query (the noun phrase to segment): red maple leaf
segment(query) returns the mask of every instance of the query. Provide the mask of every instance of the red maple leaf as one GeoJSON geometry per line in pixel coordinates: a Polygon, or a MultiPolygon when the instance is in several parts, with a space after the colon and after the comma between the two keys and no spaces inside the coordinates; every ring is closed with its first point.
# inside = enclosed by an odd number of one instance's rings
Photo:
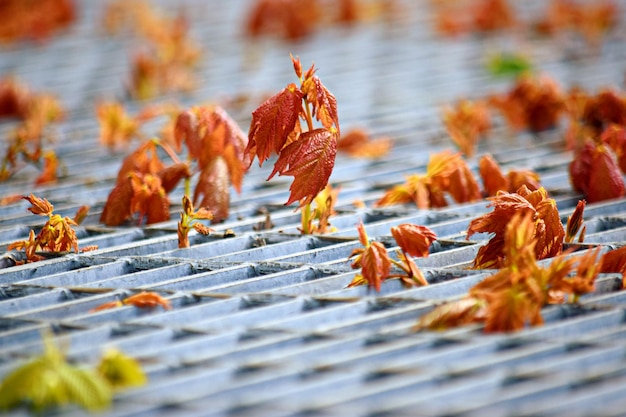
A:
{"type": "Polygon", "coordinates": [[[294,181],[290,187],[291,193],[286,206],[296,201],[300,201],[300,207],[310,203],[320,191],[324,189],[332,172],[336,155],[337,132],[324,128],[320,128],[302,133],[298,139],[285,147],[282,151],[268,180],[276,174],[294,176],[294,181]]]}
{"type": "Polygon", "coordinates": [[[248,136],[249,140],[245,153],[257,156],[260,165],[269,158],[272,153],[280,153],[286,142],[289,136],[295,127],[301,110],[304,94],[293,84],[290,85],[277,94],[267,100],[258,108],[252,114],[252,119],[248,136]]]}

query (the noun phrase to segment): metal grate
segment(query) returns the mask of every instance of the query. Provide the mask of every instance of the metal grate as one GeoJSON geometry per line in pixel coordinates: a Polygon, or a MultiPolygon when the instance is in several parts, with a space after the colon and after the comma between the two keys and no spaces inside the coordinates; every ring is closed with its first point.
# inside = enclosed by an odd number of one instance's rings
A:
{"type": "MultiPolygon", "coordinates": [[[[341,187],[334,234],[302,237],[297,230],[300,215],[281,205],[287,198],[287,182],[281,179],[266,183],[267,169],[254,166],[245,179],[242,195],[232,195],[232,215],[208,237],[193,234],[191,249],[177,250],[176,220],[144,227],[105,228],[97,222],[123,156],[100,149],[93,100],[104,97],[124,99],[124,83],[134,42],[124,37],[106,38],[96,27],[104,2],[79,2],[80,22],[45,46],[25,44],[0,50],[0,73],[13,72],[35,89],[55,92],[70,110],[69,118],[57,128],[55,148],[68,173],[57,185],[37,189],[37,194],[50,200],[61,214],[71,215],[82,203],[93,207],[79,234],[81,245],[99,245],[99,250],[0,270],[0,378],[42,349],[41,330],[52,327],[72,361],[94,362],[104,348],[114,346],[144,361],[150,384],[118,395],[109,416],[169,415],[374,416],[612,416],[623,415],[626,404],[626,326],[624,322],[625,295],[619,274],[601,274],[595,293],[583,297],[581,304],[545,307],[546,325],[507,335],[485,335],[477,325],[436,333],[410,331],[417,319],[441,301],[456,298],[494,271],[466,270],[487,235],[466,242],[464,234],[471,219],[489,210],[484,201],[436,210],[418,210],[409,206],[371,209],[386,187],[401,181],[406,174],[424,171],[430,153],[450,147],[439,121],[438,106],[464,96],[473,97],[505,89],[508,82],[492,79],[482,67],[485,53],[516,44],[513,37],[442,39],[434,35],[426,2],[402,1],[403,21],[390,23],[372,22],[349,28],[329,28],[300,43],[285,44],[273,39],[252,43],[241,38],[240,26],[248,1],[188,1],[183,3],[193,23],[193,36],[208,50],[199,70],[201,84],[192,97],[174,97],[185,106],[245,93],[256,97],[281,88],[293,79],[287,53],[299,54],[304,65],[315,60],[321,78],[338,99],[342,129],[357,125],[394,138],[396,146],[388,157],[374,162],[339,157],[331,181],[341,187]],[[390,227],[406,222],[427,225],[440,237],[430,257],[417,261],[432,286],[405,290],[396,279],[385,282],[379,295],[363,287],[345,288],[354,275],[346,258],[358,244],[355,223],[364,222],[369,235],[391,246],[390,227]],[[174,309],[147,311],[129,307],[90,313],[89,309],[141,289],[159,292],[170,300],[174,309]],[[265,218],[259,208],[269,209],[274,229],[257,231],[265,218]],[[353,200],[363,200],[369,208],[356,209],[353,200]]],[[[512,136],[500,126],[479,147],[479,154],[489,152],[506,168],[521,167],[538,170],[565,220],[580,197],[572,192],[566,172],[572,154],[563,149],[559,132],[512,136]]],[[[573,62],[564,58],[563,45],[551,40],[533,39],[528,50],[537,66],[567,86],[579,83],[589,89],[622,83],[626,62],[623,34],[618,32],[598,53],[573,62]]],[[[608,250],[626,241],[626,200],[587,205],[587,241],[608,250]]],[[[0,208],[0,250],[42,224],[19,203],[0,208]]],[[[26,170],[0,186],[2,196],[32,190],[34,172],[26,170]]],[[[541,0],[515,4],[525,16],[542,9],[541,0]]],[[[230,112],[246,127],[253,103],[230,112]]],[[[179,186],[170,200],[179,202],[183,191],[179,186]]],[[[176,219],[181,205],[172,204],[172,219],[176,219]]],[[[11,125],[2,123],[0,133],[5,136],[11,125]]],[[[144,104],[125,101],[135,111],[144,104]]],[[[626,19],[626,0],[618,3],[626,19]]],[[[78,408],[62,415],[82,415],[78,408]]],[[[477,159],[468,163],[476,171],[477,159]]],[[[2,265],[11,263],[6,253],[2,265]]]]}

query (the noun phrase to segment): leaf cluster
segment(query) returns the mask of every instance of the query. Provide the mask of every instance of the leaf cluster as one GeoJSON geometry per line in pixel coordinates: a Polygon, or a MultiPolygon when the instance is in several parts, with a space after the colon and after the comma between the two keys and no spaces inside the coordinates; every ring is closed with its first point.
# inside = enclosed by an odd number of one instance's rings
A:
{"type": "Polygon", "coordinates": [[[297,41],[311,36],[326,26],[338,24],[353,24],[371,17],[380,16],[384,17],[396,13],[398,7],[395,1],[383,0],[278,0],[256,0],[251,5],[246,17],[244,30],[247,36],[252,38],[267,37],[275,37],[290,41],[297,41]]]}
{"type": "Polygon", "coordinates": [[[76,14],[75,3],[70,0],[39,0],[35,8],[21,0],[6,0],[0,3],[0,14],[3,18],[3,23],[0,27],[0,43],[6,44],[16,42],[22,40],[33,40],[40,43],[45,43],[54,33],[66,28],[74,22],[76,18],[76,14]]]}
{"type": "Polygon", "coordinates": [[[553,259],[549,266],[543,267],[537,263],[537,254],[542,252],[539,248],[545,238],[537,233],[537,214],[527,210],[519,210],[514,212],[504,227],[501,252],[501,269],[473,287],[463,299],[445,304],[435,309],[421,318],[415,328],[420,329],[442,330],[451,327],[473,323],[484,323],[484,332],[515,331],[530,325],[539,325],[543,323],[541,308],[548,303],[563,303],[568,297],[571,302],[576,302],[579,296],[593,291],[596,278],[602,269],[603,258],[599,256],[599,248],[587,251],[583,255],[576,257],[561,255],[553,259]]]}
{"type": "Polygon", "coordinates": [[[535,259],[542,259],[555,256],[561,252],[565,232],[558,211],[555,200],[548,197],[547,191],[543,187],[533,192],[523,185],[516,193],[511,193],[499,191],[495,197],[488,198],[491,202],[488,207],[493,207],[493,211],[483,215],[471,221],[467,231],[467,240],[475,233],[490,233],[494,234],[487,244],[481,247],[477,254],[472,267],[477,269],[494,268],[501,268],[510,261],[506,259],[507,253],[505,245],[506,231],[511,218],[515,215],[529,216],[532,221],[531,237],[537,241],[533,245],[535,259]]]}
{"type": "Polygon", "coordinates": [[[373,139],[364,129],[358,128],[354,128],[341,136],[337,143],[337,151],[355,158],[366,158],[377,159],[386,156],[390,151],[393,145],[392,140],[388,137],[381,137],[373,139]]]}
{"type": "Polygon", "coordinates": [[[181,14],[173,18],[151,6],[149,2],[144,0],[130,2],[122,0],[113,0],[108,3],[103,19],[103,26],[108,33],[115,33],[126,27],[132,29],[145,43],[144,50],[136,53],[133,59],[130,80],[128,88],[132,97],[140,99],[147,99],[166,92],[191,91],[195,86],[195,79],[193,69],[201,55],[201,49],[196,43],[192,41],[188,34],[189,26],[186,18],[181,14]]]}
{"type": "Polygon", "coordinates": [[[0,168],[0,181],[4,181],[10,178],[27,162],[39,167],[43,164],[43,171],[34,184],[39,185],[56,181],[58,164],[56,156],[52,150],[44,150],[44,142],[46,130],[49,125],[62,119],[65,113],[59,102],[51,95],[43,93],[33,93],[30,89],[13,78],[7,77],[0,81],[0,117],[14,117],[20,120],[19,125],[9,133],[7,147],[0,168]]]}
{"type": "Polygon", "coordinates": [[[311,203],[317,194],[325,188],[334,166],[337,149],[337,142],[340,132],[336,99],[315,74],[315,69],[313,65],[303,74],[300,59],[292,57],[292,62],[297,76],[300,80],[300,85],[290,84],[281,91],[268,99],[253,112],[248,136],[249,140],[244,153],[250,158],[250,164],[256,156],[261,166],[272,154],[277,154],[278,158],[268,180],[277,174],[293,176],[294,180],[290,187],[290,195],[286,205],[298,201],[301,207],[311,203]],[[322,126],[314,129],[313,116],[322,126]],[[301,120],[306,122],[307,130],[303,130],[301,120]]]}
{"type": "Polygon", "coordinates": [[[110,350],[105,353],[96,369],[80,367],[68,363],[64,355],[48,336],[44,338],[44,353],[12,371],[0,384],[0,410],[10,410],[23,405],[31,408],[36,414],[70,404],[76,404],[91,412],[104,410],[111,405],[114,390],[144,385],[146,381],[146,377],[139,363],[134,359],[116,350],[110,350]]]}
{"type": "MultiPolygon", "coordinates": [[[[8,250],[24,250],[26,255],[26,262],[35,262],[45,258],[37,252],[63,253],[73,250],[77,253],[79,252],[78,241],[74,227],[81,223],[88,213],[90,207],[82,206],[78,209],[74,218],[64,217],[53,213],[54,207],[48,200],[31,195],[21,197],[31,203],[29,210],[34,214],[48,217],[47,221],[36,236],[34,230],[30,230],[29,236],[28,240],[14,242],[9,245],[8,250]]],[[[82,250],[88,250],[95,249],[95,247],[89,247],[82,250]]]]}
{"type": "Polygon", "coordinates": [[[428,227],[405,223],[391,228],[392,235],[400,249],[396,253],[399,261],[390,257],[385,246],[380,242],[370,242],[363,224],[359,223],[357,227],[360,242],[363,247],[354,249],[348,259],[354,258],[351,265],[355,269],[360,268],[361,272],[356,275],[348,287],[366,284],[380,293],[381,283],[390,278],[399,278],[405,286],[419,286],[428,284],[422,272],[411,257],[428,257],[430,245],[436,240],[436,235],[428,227]],[[401,272],[392,274],[392,265],[396,266],[401,272]]]}
{"type": "Polygon", "coordinates": [[[138,213],[137,223],[142,224],[145,218],[147,224],[169,220],[169,212],[170,202],[167,194],[174,189],[180,180],[191,175],[188,165],[180,162],[167,166],[163,163],[158,154],[158,148],[167,146],[155,140],[149,140],[142,144],[124,160],[118,174],[116,184],[107,199],[99,221],[109,226],[120,225],[138,213]]]}
{"type": "Polygon", "coordinates": [[[517,23],[517,19],[512,8],[506,0],[473,0],[461,2],[433,2],[435,15],[435,27],[437,32],[445,36],[456,36],[468,33],[491,33],[513,28],[517,23]]]}
{"type": "Polygon", "coordinates": [[[591,45],[598,45],[604,35],[616,27],[619,22],[619,11],[614,1],[610,0],[602,0],[591,2],[577,2],[569,0],[552,0],[542,18],[533,23],[534,30],[543,35],[552,36],[568,31],[580,34],[591,45]]]}
{"type": "Polygon", "coordinates": [[[482,198],[479,186],[470,169],[459,153],[453,153],[449,151],[445,151],[431,155],[425,174],[414,174],[407,177],[405,183],[392,187],[374,204],[380,207],[398,204],[413,203],[419,208],[444,207],[449,205],[445,195],[449,194],[455,201],[460,203],[478,200],[482,198]]]}
{"type": "Polygon", "coordinates": [[[591,95],[580,89],[573,89],[569,95],[568,111],[570,118],[570,125],[566,134],[566,141],[569,146],[574,148],[574,158],[569,167],[570,180],[574,189],[584,194],[590,203],[626,196],[626,186],[621,174],[626,173],[626,138],[626,97],[621,93],[607,89],[602,90],[596,95],[591,95]]]}
{"type": "Polygon", "coordinates": [[[488,134],[491,129],[491,118],[486,103],[482,101],[478,101],[460,100],[454,107],[447,106],[442,109],[442,117],[444,125],[450,137],[464,155],[468,157],[473,156],[477,144],[480,137],[488,134]]]}
{"type": "Polygon", "coordinates": [[[193,194],[193,204],[209,209],[213,214],[213,222],[219,222],[228,217],[230,202],[229,186],[233,186],[237,192],[241,192],[243,177],[251,163],[250,158],[246,151],[248,144],[248,139],[245,134],[223,109],[218,106],[198,106],[179,114],[175,121],[174,134],[176,151],[180,152],[184,142],[188,151],[188,163],[196,162],[199,177],[193,194]]]}

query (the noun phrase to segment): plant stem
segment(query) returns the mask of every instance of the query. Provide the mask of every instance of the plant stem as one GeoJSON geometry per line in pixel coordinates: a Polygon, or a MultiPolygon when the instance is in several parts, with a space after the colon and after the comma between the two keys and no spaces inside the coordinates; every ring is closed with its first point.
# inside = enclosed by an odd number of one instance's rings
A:
{"type": "Polygon", "coordinates": [[[312,204],[308,203],[301,212],[301,233],[307,235],[311,234],[311,205],[312,204]]]}

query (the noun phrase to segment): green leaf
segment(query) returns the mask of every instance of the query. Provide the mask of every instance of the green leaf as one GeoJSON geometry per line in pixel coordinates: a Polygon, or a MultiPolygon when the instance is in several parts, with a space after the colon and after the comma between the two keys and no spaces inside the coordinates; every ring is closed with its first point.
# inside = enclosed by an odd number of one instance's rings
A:
{"type": "Polygon", "coordinates": [[[486,65],[488,70],[493,76],[500,77],[518,77],[524,73],[531,72],[533,68],[531,62],[523,55],[515,53],[503,52],[494,55],[489,58],[486,65]]]}

